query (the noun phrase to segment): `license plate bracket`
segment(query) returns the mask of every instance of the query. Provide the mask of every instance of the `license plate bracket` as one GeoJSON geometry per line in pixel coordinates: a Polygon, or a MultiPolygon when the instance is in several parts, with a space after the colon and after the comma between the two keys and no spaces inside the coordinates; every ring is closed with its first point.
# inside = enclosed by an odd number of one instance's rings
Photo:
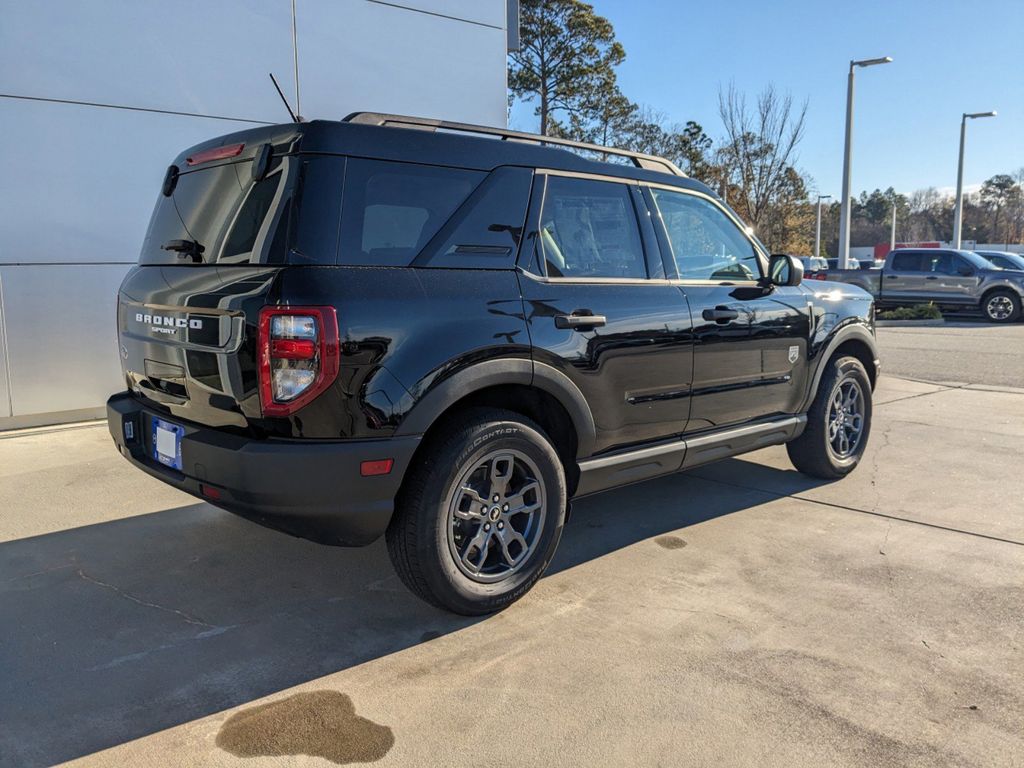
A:
{"type": "Polygon", "coordinates": [[[152,457],[161,464],[180,471],[182,470],[181,442],[184,435],[184,427],[158,418],[152,418],[152,457]]]}

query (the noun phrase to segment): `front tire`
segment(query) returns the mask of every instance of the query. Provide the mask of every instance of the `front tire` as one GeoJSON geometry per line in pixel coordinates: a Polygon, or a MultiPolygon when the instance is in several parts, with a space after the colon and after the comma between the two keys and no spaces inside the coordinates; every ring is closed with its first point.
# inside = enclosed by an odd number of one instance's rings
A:
{"type": "Polygon", "coordinates": [[[420,449],[421,459],[406,478],[386,538],[390,558],[403,583],[420,598],[436,606],[462,615],[481,615],[501,610],[523,596],[545,572],[557,546],[565,519],[567,494],[564,469],[549,439],[536,424],[516,413],[495,409],[473,409],[450,421],[420,449]]]}
{"type": "Polygon", "coordinates": [[[1021,297],[1013,291],[1006,289],[998,289],[986,295],[982,302],[982,309],[988,322],[1003,323],[1013,322],[1021,317],[1021,297]]]}
{"type": "Polygon", "coordinates": [[[801,436],[787,444],[787,451],[794,466],[804,474],[824,479],[838,479],[852,472],[859,463],[865,450],[870,432],[872,413],[872,393],[870,381],[862,363],[854,357],[836,357],[829,361],[820,381],[817,393],[807,416],[807,425],[801,436]]]}

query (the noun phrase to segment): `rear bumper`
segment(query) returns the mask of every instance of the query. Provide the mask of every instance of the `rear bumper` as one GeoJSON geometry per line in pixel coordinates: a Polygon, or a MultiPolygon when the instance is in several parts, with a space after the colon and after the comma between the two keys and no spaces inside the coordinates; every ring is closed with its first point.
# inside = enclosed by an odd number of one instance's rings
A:
{"type": "Polygon", "coordinates": [[[151,419],[158,414],[124,392],[111,398],[107,404],[108,428],[121,454],[138,468],[159,479],[216,506],[268,526],[326,544],[353,546],[367,545],[384,533],[393,512],[395,497],[420,437],[406,437],[377,440],[317,441],[309,440],[251,439],[204,426],[171,419],[185,428],[181,444],[182,472],[162,465],[152,458],[151,419]],[[393,458],[394,466],[388,475],[361,477],[360,468],[362,461],[393,458]]]}

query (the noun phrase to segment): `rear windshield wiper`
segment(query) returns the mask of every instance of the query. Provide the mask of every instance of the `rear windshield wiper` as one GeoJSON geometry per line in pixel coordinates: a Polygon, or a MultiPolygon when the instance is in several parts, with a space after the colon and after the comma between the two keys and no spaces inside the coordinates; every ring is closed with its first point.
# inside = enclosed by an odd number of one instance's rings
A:
{"type": "Polygon", "coordinates": [[[162,245],[161,249],[169,251],[177,252],[180,258],[188,258],[197,263],[202,261],[202,254],[206,248],[198,242],[193,240],[181,239],[172,239],[162,245]]]}

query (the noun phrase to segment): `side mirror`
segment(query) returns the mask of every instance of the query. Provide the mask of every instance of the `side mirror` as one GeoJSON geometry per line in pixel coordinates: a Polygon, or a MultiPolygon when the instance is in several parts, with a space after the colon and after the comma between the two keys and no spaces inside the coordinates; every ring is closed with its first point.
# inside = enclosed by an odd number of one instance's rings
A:
{"type": "Polygon", "coordinates": [[[803,280],[804,270],[803,265],[799,259],[794,256],[786,254],[775,254],[770,257],[769,270],[769,282],[775,286],[799,286],[803,280]]]}
{"type": "Polygon", "coordinates": [[[964,265],[959,265],[956,270],[959,275],[967,277],[974,275],[974,271],[971,267],[964,265]]]}

